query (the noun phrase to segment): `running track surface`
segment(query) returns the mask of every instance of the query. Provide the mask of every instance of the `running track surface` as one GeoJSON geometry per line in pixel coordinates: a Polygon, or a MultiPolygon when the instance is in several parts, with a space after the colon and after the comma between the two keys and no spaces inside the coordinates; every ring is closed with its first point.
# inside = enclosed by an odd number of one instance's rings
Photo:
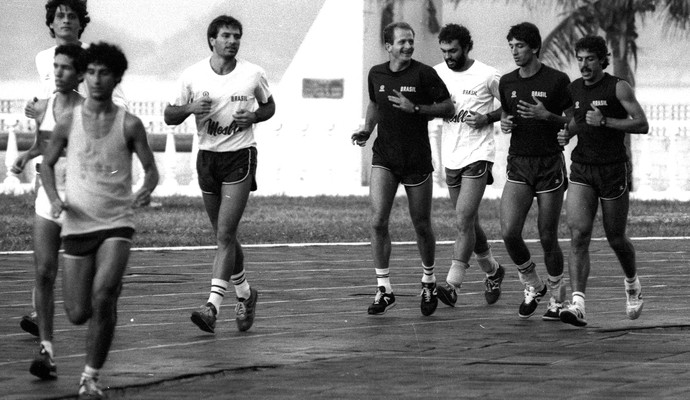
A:
{"type": "MultiPolygon", "coordinates": [[[[591,243],[592,268],[587,294],[587,328],[540,320],[549,299],[545,299],[529,320],[519,320],[517,312],[523,289],[501,243],[493,243],[494,256],[508,268],[501,298],[494,306],[485,305],[481,272],[475,264],[469,271],[456,308],[440,305],[433,317],[423,317],[419,310],[421,266],[414,244],[393,245],[391,273],[398,306],[382,316],[372,317],[365,313],[376,289],[369,245],[245,247],[248,279],[260,292],[255,325],[249,332],[239,334],[234,323],[234,301],[226,299],[214,335],[204,333],[190,322],[190,314],[207,300],[213,250],[161,251],[133,251],[118,308],[119,318],[113,346],[100,378],[109,398],[158,399],[187,398],[225,399],[308,398],[364,399],[369,398],[558,398],[562,399],[625,398],[690,398],[690,338],[688,334],[690,303],[690,238],[672,240],[642,239],[634,241],[645,303],[641,318],[632,322],[626,318],[622,271],[605,240],[591,243]]],[[[0,259],[0,398],[11,399],[74,398],[77,392],[79,376],[83,369],[85,326],[71,326],[64,313],[60,278],[56,287],[55,345],[59,379],[45,382],[36,379],[27,371],[39,345],[36,339],[20,330],[19,318],[30,310],[30,288],[34,285],[31,254],[1,254],[0,259]]],[[[437,279],[444,282],[453,246],[441,243],[437,248],[437,279]]],[[[538,244],[529,243],[541,275],[546,277],[538,244]]],[[[567,260],[568,242],[561,242],[567,260]]]]}

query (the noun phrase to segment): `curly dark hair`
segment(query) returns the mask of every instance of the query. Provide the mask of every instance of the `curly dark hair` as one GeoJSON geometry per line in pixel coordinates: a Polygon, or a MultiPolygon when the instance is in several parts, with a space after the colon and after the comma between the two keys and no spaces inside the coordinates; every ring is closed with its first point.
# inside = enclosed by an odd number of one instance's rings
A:
{"type": "Polygon", "coordinates": [[[71,58],[72,60],[72,65],[77,72],[77,73],[81,73],[85,72],[86,68],[86,59],[85,61],[86,50],[79,45],[75,44],[66,44],[57,46],[55,50],[55,56],[62,54],[71,58]]]}
{"type": "Polygon", "coordinates": [[[454,40],[458,40],[459,45],[464,49],[465,49],[469,52],[473,47],[473,43],[471,35],[468,29],[464,26],[452,23],[451,23],[444,26],[441,30],[438,37],[439,43],[450,43],[454,40]]]}
{"type": "Polygon", "coordinates": [[[71,8],[77,15],[79,19],[81,28],[77,36],[80,38],[84,30],[90,21],[90,17],[88,15],[86,0],[48,0],[46,7],[46,24],[49,28],[51,37],[55,39],[55,32],[50,26],[54,21],[56,12],[59,6],[66,6],[71,8]]]}
{"type": "Polygon", "coordinates": [[[609,57],[610,53],[608,51],[605,39],[600,36],[586,36],[578,40],[575,45],[575,53],[577,56],[577,52],[581,50],[586,50],[595,54],[602,63],[602,69],[606,69],[609,64],[609,57]]]}
{"type": "Polygon", "coordinates": [[[118,46],[103,42],[93,43],[87,48],[85,58],[86,64],[98,64],[103,65],[112,71],[115,76],[121,78],[128,67],[128,62],[123,52],[118,46]]]}

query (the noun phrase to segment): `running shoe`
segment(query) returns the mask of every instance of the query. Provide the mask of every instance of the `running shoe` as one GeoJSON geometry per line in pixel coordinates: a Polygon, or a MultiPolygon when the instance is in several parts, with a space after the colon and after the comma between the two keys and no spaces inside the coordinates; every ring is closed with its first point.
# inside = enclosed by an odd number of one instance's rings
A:
{"type": "Polygon", "coordinates": [[[485,298],[488,304],[492,304],[496,303],[499,299],[501,294],[501,284],[504,278],[505,274],[505,269],[499,264],[496,272],[491,276],[485,278],[484,283],[486,287],[485,293],[485,298]]]}
{"type": "Polygon", "coordinates": [[[538,305],[541,300],[547,292],[547,287],[544,283],[542,291],[537,292],[534,287],[528,286],[524,291],[524,299],[519,308],[519,317],[524,319],[528,318],[533,315],[536,311],[538,305]]]}
{"type": "Polygon", "coordinates": [[[392,293],[386,293],[386,290],[384,286],[379,286],[376,291],[374,302],[368,307],[368,314],[373,315],[381,315],[386,313],[387,311],[395,306],[395,295],[392,293]]]}
{"type": "Polygon", "coordinates": [[[451,307],[455,307],[457,300],[457,296],[456,289],[452,286],[447,283],[445,287],[441,286],[436,287],[438,299],[445,304],[451,307]]]}
{"type": "Polygon", "coordinates": [[[638,284],[634,286],[626,289],[626,313],[629,319],[633,320],[639,318],[644,304],[641,293],[641,285],[638,284]]]}
{"type": "Polygon", "coordinates": [[[554,297],[551,297],[549,303],[546,313],[543,315],[542,319],[546,321],[559,321],[560,319],[559,315],[561,310],[563,309],[563,304],[556,301],[554,297]]]}
{"type": "Polygon", "coordinates": [[[212,303],[208,302],[198,311],[194,311],[191,316],[191,321],[196,325],[202,330],[210,333],[214,333],[217,313],[217,311],[215,307],[212,303]]]}
{"type": "Polygon", "coordinates": [[[585,311],[576,304],[573,303],[571,304],[566,303],[560,312],[559,317],[562,322],[570,324],[575,326],[582,327],[586,326],[587,322],[585,318],[585,311]]]}
{"type": "Polygon", "coordinates": [[[437,307],[438,303],[436,283],[432,282],[433,283],[422,283],[421,300],[421,309],[422,315],[427,316],[432,315],[435,311],[437,307]]]}
{"type": "Polygon", "coordinates": [[[237,326],[239,331],[242,332],[249,330],[253,324],[255,316],[255,311],[258,298],[258,292],[255,288],[250,288],[250,295],[248,299],[239,299],[235,309],[237,326]]]}
{"type": "Polygon", "coordinates": [[[39,337],[39,330],[37,320],[37,313],[34,309],[29,315],[24,315],[20,322],[20,327],[26,332],[34,336],[39,337]]]}
{"type": "Polygon", "coordinates": [[[43,380],[52,380],[57,379],[56,365],[54,361],[43,345],[41,345],[40,349],[38,354],[33,361],[30,367],[30,373],[35,376],[43,380]]]}
{"type": "Polygon", "coordinates": [[[98,384],[98,378],[89,377],[82,375],[80,382],[80,386],[78,394],[80,399],[104,399],[104,394],[98,384]]]}

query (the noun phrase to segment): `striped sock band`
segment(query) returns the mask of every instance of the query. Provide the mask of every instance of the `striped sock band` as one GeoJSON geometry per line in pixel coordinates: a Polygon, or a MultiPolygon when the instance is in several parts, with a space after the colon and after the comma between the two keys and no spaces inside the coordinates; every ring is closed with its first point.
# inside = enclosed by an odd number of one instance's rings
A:
{"type": "Polygon", "coordinates": [[[250,287],[246,279],[245,271],[243,270],[239,273],[231,276],[231,280],[234,286],[237,299],[248,299],[250,296],[250,287]]]}
{"type": "Polygon", "coordinates": [[[212,303],[215,307],[217,312],[219,312],[225,293],[230,282],[224,280],[218,279],[212,279],[211,284],[211,289],[209,297],[208,302],[212,303]]]}
{"type": "Polygon", "coordinates": [[[434,265],[430,266],[427,266],[422,263],[423,271],[422,283],[435,283],[436,279],[434,273],[434,265]]]}

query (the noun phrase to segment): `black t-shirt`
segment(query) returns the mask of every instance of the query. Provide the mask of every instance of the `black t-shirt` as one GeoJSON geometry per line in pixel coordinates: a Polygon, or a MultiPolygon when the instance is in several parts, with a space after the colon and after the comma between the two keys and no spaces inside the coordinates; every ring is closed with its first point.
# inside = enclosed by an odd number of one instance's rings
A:
{"type": "Polygon", "coordinates": [[[563,150],[557,140],[557,133],[564,126],[557,122],[534,119],[526,119],[519,116],[517,107],[519,99],[535,105],[534,97],[544,104],[545,108],[556,115],[560,115],[573,104],[567,90],[570,80],[566,74],[542,64],[540,70],[533,76],[526,78],[520,77],[518,69],[502,76],[499,82],[500,101],[504,112],[513,116],[512,122],[516,125],[512,130],[509,151],[509,155],[530,156],[540,156],[557,154],[563,150]]]}
{"type": "Polygon", "coordinates": [[[388,62],[371,67],[368,76],[368,86],[369,98],[378,108],[378,136],[373,146],[374,156],[395,173],[403,175],[416,174],[425,174],[433,171],[428,133],[428,120],[426,115],[408,113],[393,107],[387,96],[395,96],[392,90],[397,90],[414,104],[423,105],[439,103],[451,97],[444,83],[433,68],[413,59],[405,70],[395,72],[391,71],[388,62]]]}
{"type": "Polygon", "coordinates": [[[625,132],[605,127],[591,126],[586,123],[586,112],[593,110],[592,103],[601,111],[604,116],[619,119],[628,118],[628,114],[616,96],[616,85],[622,79],[606,73],[601,80],[590,86],[585,85],[582,78],[577,79],[568,87],[574,103],[574,119],[577,125],[577,144],[571,155],[572,161],[585,164],[608,164],[628,161],[628,157],[624,142],[625,132]]]}

